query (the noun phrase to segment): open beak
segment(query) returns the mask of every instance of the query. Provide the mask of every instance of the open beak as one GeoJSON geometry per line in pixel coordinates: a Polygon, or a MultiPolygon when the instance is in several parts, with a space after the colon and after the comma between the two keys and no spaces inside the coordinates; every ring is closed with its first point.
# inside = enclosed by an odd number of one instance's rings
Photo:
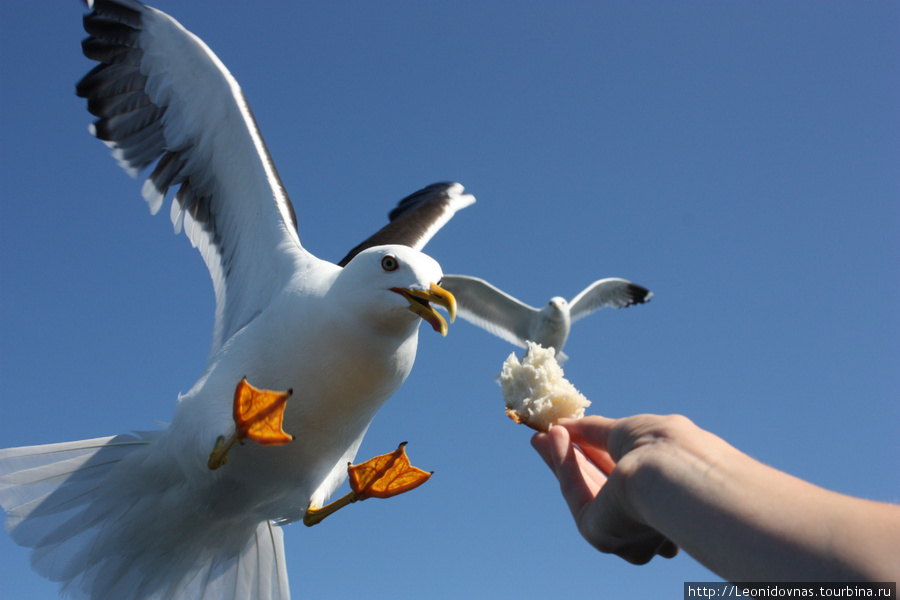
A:
{"type": "Polygon", "coordinates": [[[405,297],[410,304],[409,310],[429,323],[434,330],[446,337],[448,330],[448,325],[445,319],[431,306],[431,302],[444,307],[448,310],[451,323],[455,320],[457,311],[457,303],[455,297],[448,291],[431,282],[429,291],[404,288],[391,288],[391,290],[405,297]]]}

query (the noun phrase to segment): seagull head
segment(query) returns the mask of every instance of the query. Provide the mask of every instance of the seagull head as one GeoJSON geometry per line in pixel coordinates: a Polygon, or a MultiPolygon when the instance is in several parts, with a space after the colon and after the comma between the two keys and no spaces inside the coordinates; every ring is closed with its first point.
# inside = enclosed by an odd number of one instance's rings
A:
{"type": "Polygon", "coordinates": [[[562,297],[557,296],[550,299],[549,301],[542,311],[550,320],[559,321],[567,320],[570,311],[568,301],[562,297]]]}
{"type": "Polygon", "coordinates": [[[446,336],[448,329],[447,321],[437,312],[432,304],[443,306],[449,312],[451,323],[455,319],[457,306],[455,297],[448,291],[440,287],[443,274],[439,264],[432,258],[410,247],[399,245],[385,245],[367,249],[353,258],[344,268],[335,284],[345,292],[365,297],[372,293],[370,306],[381,313],[383,319],[399,318],[408,321],[410,317],[409,313],[429,323],[435,331],[446,336]]]}

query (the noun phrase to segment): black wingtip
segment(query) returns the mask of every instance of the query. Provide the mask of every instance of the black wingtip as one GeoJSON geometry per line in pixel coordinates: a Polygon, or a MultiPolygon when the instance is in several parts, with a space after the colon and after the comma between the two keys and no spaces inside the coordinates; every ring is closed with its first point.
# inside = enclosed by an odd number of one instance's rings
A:
{"type": "Polygon", "coordinates": [[[429,185],[413,193],[399,201],[397,206],[389,214],[389,220],[392,221],[413,209],[423,202],[437,200],[444,201],[448,195],[447,191],[458,184],[454,182],[437,182],[429,185]]]}
{"type": "Polygon", "coordinates": [[[389,214],[389,223],[349,252],[337,265],[344,268],[357,255],[369,248],[380,245],[391,244],[405,245],[416,248],[431,223],[445,212],[448,201],[455,196],[449,192],[455,188],[464,189],[461,184],[454,182],[437,182],[429,185],[400,200],[398,204],[389,214]]]}
{"type": "Polygon", "coordinates": [[[654,295],[653,292],[642,286],[633,283],[628,286],[627,292],[630,301],[629,305],[642,304],[650,301],[654,295]]]}

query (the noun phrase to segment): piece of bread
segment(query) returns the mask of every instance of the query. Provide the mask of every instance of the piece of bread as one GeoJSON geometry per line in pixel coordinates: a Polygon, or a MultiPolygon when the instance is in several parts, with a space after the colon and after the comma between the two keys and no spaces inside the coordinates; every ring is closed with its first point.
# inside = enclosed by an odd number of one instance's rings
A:
{"type": "Polygon", "coordinates": [[[520,362],[513,352],[504,363],[500,378],[501,387],[506,406],[506,413],[514,421],[528,426],[539,431],[546,431],[561,418],[583,418],[585,408],[591,404],[564,376],[563,371],[555,358],[553,349],[546,349],[535,343],[528,341],[526,354],[520,362]]]}

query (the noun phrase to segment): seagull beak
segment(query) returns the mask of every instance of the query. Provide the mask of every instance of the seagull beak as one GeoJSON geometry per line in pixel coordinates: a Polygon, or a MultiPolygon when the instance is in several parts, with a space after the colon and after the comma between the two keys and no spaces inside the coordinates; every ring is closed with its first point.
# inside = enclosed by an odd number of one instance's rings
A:
{"type": "Polygon", "coordinates": [[[431,302],[445,307],[448,311],[451,323],[455,320],[457,311],[457,303],[455,297],[448,291],[431,282],[429,291],[404,288],[391,288],[392,291],[405,297],[410,304],[409,310],[429,323],[435,331],[446,337],[448,330],[447,321],[431,306],[431,302]]]}

